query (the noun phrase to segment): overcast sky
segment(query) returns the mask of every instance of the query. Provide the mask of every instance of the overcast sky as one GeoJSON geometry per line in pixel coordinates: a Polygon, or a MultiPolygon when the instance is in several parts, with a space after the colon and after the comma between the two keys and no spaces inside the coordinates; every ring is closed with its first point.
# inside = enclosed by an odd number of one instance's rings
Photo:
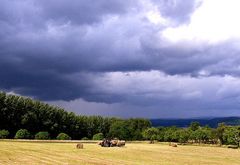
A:
{"type": "Polygon", "coordinates": [[[212,116],[240,116],[240,23],[239,19],[240,13],[240,0],[235,0],[0,0],[0,89],[4,91],[31,97],[55,105],[63,107],[78,114],[126,117],[166,118],[182,118],[212,116]]]}

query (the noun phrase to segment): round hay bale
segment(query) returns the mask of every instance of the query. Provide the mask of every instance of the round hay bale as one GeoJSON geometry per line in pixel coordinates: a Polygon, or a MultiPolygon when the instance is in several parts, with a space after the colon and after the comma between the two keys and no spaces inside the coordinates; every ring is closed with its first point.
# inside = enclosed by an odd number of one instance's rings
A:
{"type": "Polygon", "coordinates": [[[110,144],[111,147],[117,146],[117,144],[119,140],[111,140],[110,142],[111,146],[110,144]]]}
{"type": "Polygon", "coordinates": [[[82,143],[78,143],[76,146],[77,149],[83,149],[83,144],[82,143]]]}
{"type": "Polygon", "coordinates": [[[177,147],[177,143],[172,143],[171,146],[173,147],[177,147]]]}
{"type": "Polygon", "coordinates": [[[120,147],[125,146],[125,141],[123,140],[119,141],[118,140],[117,146],[120,147]]]}

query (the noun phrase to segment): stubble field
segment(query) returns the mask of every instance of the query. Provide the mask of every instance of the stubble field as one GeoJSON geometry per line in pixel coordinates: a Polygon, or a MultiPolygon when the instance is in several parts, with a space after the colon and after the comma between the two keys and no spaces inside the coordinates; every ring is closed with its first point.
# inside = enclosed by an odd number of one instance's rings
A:
{"type": "Polygon", "coordinates": [[[112,148],[104,148],[92,143],[84,143],[84,149],[76,149],[76,143],[55,143],[33,142],[4,141],[3,141],[0,141],[0,164],[22,164],[26,165],[49,164],[49,165],[64,164],[68,165],[81,164],[108,165],[108,164],[125,165],[132,165],[136,164],[143,165],[162,165],[203,165],[201,164],[210,165],[212,164],[217,165],[240,165],[240,149],[231,149],[218,147],[196,146],[185,146],[171,147],[167,145],[161,144],[132,143],[127,143],[125,147],[120,148],[116,147],[112,148]]]}

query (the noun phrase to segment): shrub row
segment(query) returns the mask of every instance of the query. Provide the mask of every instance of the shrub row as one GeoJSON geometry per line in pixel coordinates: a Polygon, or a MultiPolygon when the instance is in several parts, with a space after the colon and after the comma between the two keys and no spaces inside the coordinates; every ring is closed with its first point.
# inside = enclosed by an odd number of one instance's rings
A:
{"type": "MultiPolygon", "coordinates": [[[[26,129],[21,129],[17,131],[14,138],[17,139],[34,139],[32,138],[39,140],[46,140],[50,139],[50,134],[48,132],[44,131],[36,133],[35,136],[32,136],[30,132],[26,129]]],[[[55,138],[58,140],[71,140],[71,138],[68,134],[64,133],[59,133],[57,137],[55,138]]],[[[0,139],[4,139],[8,138],[9,134],[10,134],[8,130],[0,130],[0,139]]],[[[102,140],[104,137],[103,133],[98,133],[94,135],[92,139],[95,140],[102,140]]],[[[84,140],[90,140],[86,137],[85,137],[81,139],[84,140]]]]}
{"type": "MultiPolygon", "coordinates": [[[[17,139],[30,139],[45,140],[49,140],[50,138],[50,134],[48,132],[44,131],[36,133],[35,136],[31,135],[31,133],[26,129],[21,129],[17,131],[14,138],[17,139]]],[[[61,133],[55,138],[58,140],[71,140],[71,137],[65,133],[61,133]]],[[[8,138],[9,132],[6,130],[0,130],[0,139],[4,139],[8,138]]]]}

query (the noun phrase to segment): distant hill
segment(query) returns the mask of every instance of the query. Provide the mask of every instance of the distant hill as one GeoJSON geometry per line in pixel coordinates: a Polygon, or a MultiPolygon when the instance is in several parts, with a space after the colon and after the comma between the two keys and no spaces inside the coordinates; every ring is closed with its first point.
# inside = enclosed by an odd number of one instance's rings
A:
{"type": "Polygon", "coordinates": [[[152,125],[156,127],[159,126],[172,126],[183,127],[187,127],[189,126],[191,122],[195,121],[199,122],[202,126],[207,125],[211,127],[216,128],[218,124],[223,122],[228,125],[240,125],[240,117],[220,117],[218,118],[201,118],[193,119],[195,118],[185,119],[151,119],[152,125]]]}

